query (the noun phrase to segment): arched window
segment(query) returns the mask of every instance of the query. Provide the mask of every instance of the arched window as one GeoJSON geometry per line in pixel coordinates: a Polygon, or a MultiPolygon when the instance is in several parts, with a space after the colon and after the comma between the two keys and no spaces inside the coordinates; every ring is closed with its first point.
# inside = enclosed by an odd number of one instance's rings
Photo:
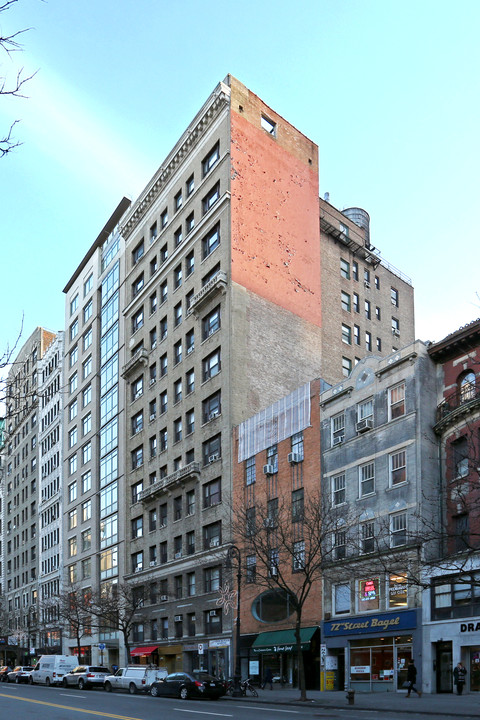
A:
{"type": "Polygon", "coordinates": [[[466,373],[460,376],[457,382],[458,386],[460,403],[464,403],[467,402],[475,397],[475,375],[473,371],[467,371],[466,373]]]}

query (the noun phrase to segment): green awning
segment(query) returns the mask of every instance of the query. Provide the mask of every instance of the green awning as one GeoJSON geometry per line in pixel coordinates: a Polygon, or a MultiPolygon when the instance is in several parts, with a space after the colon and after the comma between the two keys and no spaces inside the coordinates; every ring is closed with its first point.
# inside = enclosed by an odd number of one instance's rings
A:
{"type": "MultiPolygon", "coordinates": [[[[289,629],[283,630],[259,633],[252,644],[252,649],[254,653],[264,653],[269,652],[276,653],[295,652],[296,646],[295,629],[289,629]]],[[[318,628],[315,626],[313,627],[301,628],[300,632],[301,640],[301,649],[306,650],[310,649],[310,643],[313,636],[318,628]]]]}

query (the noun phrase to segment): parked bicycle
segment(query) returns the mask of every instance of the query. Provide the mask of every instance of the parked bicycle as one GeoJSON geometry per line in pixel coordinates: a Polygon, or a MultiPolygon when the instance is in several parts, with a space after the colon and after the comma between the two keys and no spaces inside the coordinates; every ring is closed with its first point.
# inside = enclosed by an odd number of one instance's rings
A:
{"type": "MultiPolygon", "coordinates": [[[[249,693],[254,697],[258,697],[258,692],[252,684],[250,678],[246,678],[240,682],[240,688],[243,696],[247,696],[247,693],[249,693]]],[[[230,678],[227,684],[226,691],[228,695],[233,695],[234,690],[235,686],[233,678],[230,678]]]]}

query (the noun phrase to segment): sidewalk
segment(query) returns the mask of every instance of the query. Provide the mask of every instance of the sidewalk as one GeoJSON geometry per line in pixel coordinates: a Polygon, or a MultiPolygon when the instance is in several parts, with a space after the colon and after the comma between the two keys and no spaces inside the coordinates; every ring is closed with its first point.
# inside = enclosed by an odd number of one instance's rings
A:
{"type": "MultiPolygon", "coordinates": [[[[408,699],[404,693],[380,692],[382,693],[355,693],[354,707],[358,709],[400,713],[404,712],[419,713],[433,715],[439,718],[454,716],[459,717],[480,717],[480,693],[465,694],[460,697],[455,694],[423,694],[421,698],[414,694],[408,699]]],[[[246,701],[254,703],[271,703],[283,705],[305,705],[299,699],[299,689],[283,688],[274,687],[273,691],[258,689],[259,697],[255,698],[249,695],[241,698],[242,702],[246,701]]],[[[307,692],[307,705],[325,708],[345,708],[349,706],[345,691],[330,691],[324,692],[311,690],[307,692]]],[[[226,695],[222,700],[239,700],[239,698],[232,698],[226,695]]]]}

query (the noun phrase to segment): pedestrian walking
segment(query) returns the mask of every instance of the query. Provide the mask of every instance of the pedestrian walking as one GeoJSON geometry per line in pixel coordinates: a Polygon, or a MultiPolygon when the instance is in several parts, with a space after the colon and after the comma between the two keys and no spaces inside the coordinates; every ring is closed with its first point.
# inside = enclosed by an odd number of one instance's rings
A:
{"type": "Polygon", "coordinates": [[[412,690],[417,693],[418,696],[421,697],[422,693],[421,691],[417,690],[415,686],[417,674],[417,670],[414,663],[413,659],[411,659],[408,664],[407,669],[407,680],[408,684],[406,697],[409,698],[412,690]]]}
{"type": "Polygon", "coordinates": [[[273,675],[272,671],[270,667],[266,667],[268,668],[265,670],[263,687],[264,689],[268,683],[270,685],[270,689],[273,690],[273,675]]]}
{"type": "Polygon", "coordinates": [[[458,663],[453,672],[454,678],[454,683],[456,686],[458,695],[462,695],[463,689],[466,681],[466,677],[467,671],[462,662],[458,662],[458,663]]]}

